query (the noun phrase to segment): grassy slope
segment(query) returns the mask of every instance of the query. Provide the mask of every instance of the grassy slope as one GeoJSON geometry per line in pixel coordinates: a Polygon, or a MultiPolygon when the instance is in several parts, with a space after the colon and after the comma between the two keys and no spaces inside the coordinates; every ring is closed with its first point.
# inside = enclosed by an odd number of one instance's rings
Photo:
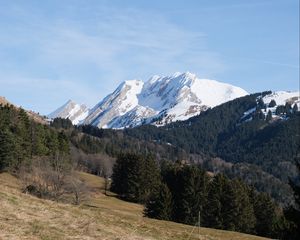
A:
{"type": "MultiPolygon", "coordinates": [[[[90,199],[80,206],[76,206],[39,199],[32,196],[21,193],[20,189],[20,185],[17,179],[3,172],[0,176],[0,239],[102,239],[128,240],[143,239],[180,239],[185,240],[194,239],[198,239],[198,230],[190,226],[164,221],[160,221],[143,217],[142,214],[143,206],[122,201],[112,196],[106,196],[98,191],[102,189],[103,183],[103,179],[84,173],[79,174],[80,178],[84,179],[91,189],[91,195],[90,199]]],[[[258,237],[232,232],[201,228],[200,231],[200,239],[237,239],[241,240],[246,239],[264,239],[258,237]]]]}

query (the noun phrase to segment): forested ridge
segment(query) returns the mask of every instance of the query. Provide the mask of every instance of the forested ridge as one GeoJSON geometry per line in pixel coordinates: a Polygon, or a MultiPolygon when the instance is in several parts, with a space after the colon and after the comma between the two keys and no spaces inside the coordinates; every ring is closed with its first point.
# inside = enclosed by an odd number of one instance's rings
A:
{"type": "MultiPolygon", "coordinates": [[[[260,191],[268,192],[274,198],[285,206],[292,202],[292,191],[288,184],[288,178],[296,180],[297,173],[295,159],[300,151],[300,114],[289,106],[277,106],[278,113],[287,116],[283,119],[275,119],[271,120],[261,112],[266,106],[259,100],[270,92],[264,92],[246,96],[220,105],[186,121],[172,123],[163,127],[156,127],[152,125],[146,125],[132,129],[118,130],[100,129],[90,126],[79,126],[77,130],[96,137],[100,143],[93,149],[115,157],[124,150],[143,154],[154,153],[159,160],[183,160],[193,163],[199,163],[207,170],[217,173],[221,172],[232,178],[239,177],[260,191]],[[243,114],[254,107],[255,111],[245,118],[243,114]]],[[[87,136],[75,142],[87,150],[91,144],[87,144],[91,137],[87,136]]],[[[277,104],[273,102],[269,104],[277,104]]]]}
{"type": "Polygon", "coordinates": [[[49,128],[49,126],[38,123],[28,117],[27,113],[22,109],[15,108],[13,105],[6,105],[4,106],[0,105],[0,170],[6,170],[17,171],[22,166],[29,166],[34,158],[37,157],[47,156],[49,159],[60,158],[67,160],[69,153],[69,140],[63,131],[56,131],[55,129],[49,128]]]}
{"type": "MultiPolygon", "coordinates": [[[[166,142],[178,147],[191,154],[202,154],[211,158],[218,157],[228,163],[232,163],[234,167],[227,168],[226,171],[235,175],[242,167],[243,171],[247,170],[249,174],[238,175],[250,184],[261,185],[259,188],[269,192],[278,200],[286,203],[288,191],[287,183],[289,178],[294,178],[296,174],[295,159],[300,151],[300,116],[298,111],[293,112],[289,106],[277,106],[281,113],[289,116],[284,120],[271,121],[261,113],[261,109],[266,107],[258,100],[269,92],[264,92],[243,97],[220,105],[184,122],[176,122],[161,128],[157,128],[153,126],[143,126],[138,128],[125,130],[126,134],[141,139],[146,139],[152,141],[166,142]],[[247,121],[243,119],[244,113],[253,108],[256,109],[248,118],[252,117],[252,121],[247,121]],[[264,186],[264,180],[274,185],[281,182],[282,187],[275,187],[271,192],[269,186],[264,186]],[[284,192],[278,194],[278,188],[283,190],[284,192]],[[259,182],[257,184],[257,178],[261,178],[259,182]]],[[[214,169],[218,171],[217,166],[211,166],[210,171],[214,169]]]]}

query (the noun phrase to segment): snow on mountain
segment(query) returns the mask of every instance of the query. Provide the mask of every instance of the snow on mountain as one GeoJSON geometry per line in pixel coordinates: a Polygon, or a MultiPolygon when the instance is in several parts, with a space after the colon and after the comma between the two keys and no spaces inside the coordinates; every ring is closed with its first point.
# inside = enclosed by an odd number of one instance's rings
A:
{"type": "MultiPolygon", "coordinates": [[[[275,119],[287,119],[288,117],[284,114],[276,114],[276,110],[278,106],[285,106],[287,102],[288,103],[290,104],[292,108],[293,108],[296,103],[299,111],[300,107],[300,92],[298,91],[277,91],[267,95],[262,98],[264,105],[265,103],[265,107],[261,110],[262,112],[265,116],[266,117],[269,111],[272,113],[272,118],[275,119]],[[273,99],[276,103],[270,104],[273,99]]],[[[245,114],[241,117],[246,121],[251,121],[252,119],[251,115],[255,112],[256,112],[257,108],[255,107],[251,109],[250,109],[244,113],[245,114]]],[[[256,100],[258,101],[261,97],[260,97],[256,100]]]]}
{"type": "Polygon", "coordinates": [[[58,117],[63,118],[69,118],[72,122],[75,126],[76,125],[80,123],[88,116],[89,110],[84,104],[80,105],[76,103],[71,100],[70,100],[67,102],[62,106],[47,116],[48,118],[53,119],[58,117]]]}
{"type": "MultiPolygon", "coordinates": [[[[119,87],[111,94],[106,97],[99,103],[95,107],[91,109],[90,113],[84,121],[83,124],[92,124],[92,125],[104,128],[122,128],[123,126],[122,122],[126,121],[126,119],[122,121],[117,119],[128,113],[133,110],[138,106],[138,95],[140,94],[144,84],[141,80],[128,80],[119,85],[119,87]],[[121,122],[118,124],[113,122],[121,122]]],[[[132,113],[133,115],[137,115],[138,113],[137,111],[136,114],[132,113]]],[[[124,127],[128,125],[127,123],[124,127]]]]}
{"type": "Polygon", "coordinates": [[[281,116],[276,114],[276,110],[277,106],[282,105],[286,105],[284,104],[289,103],[291,106],[292,108],[296,103],[299,110],[300,108],[300,92],[298,91],[289,92],[287,91],[276,91],[278,92],[273,92],[273,93],[266,96],[262,99],[265,104],[266,104],[266,108],[262,110],[265,116],[267,115],[269,111],[272,113],[272,118],[279,119],[286,119],[286,117],[285,115],[281,115],[281,116]],[[276,104],[275,106],[269,106],[269,105],[272,100],[274,100],[276,104]]]}
{"type": "Polygon", "coordinates": [[[139,80],[132,80],[123,82],[114,92],[106,97],[92,109],[87,117],[82,124],[90,124],[102,128],[119,128],[132,127],[147,123],[152,123],[158,125],[163,125],[170,122],[180,120],[185,120],[193,116],[197,115],[202,111],[228,101],[248,94],[246,91],[238,87],[212,80],[197,78],[195,74],[187,72],[185,73],[176,73],[171,76],[160,77],[156,75],[151,78],[145,83],[139,80]]]}
{"type": "Polygon", "coordinates": [[[298,91],[289,92],[287,91],[278,91],[264,97],[263,100],[265,104],[269,104],[273,99],[275,101],[277,105],[285,105],[287,101],[288,102],[292,104],[292,105],[296,103],[300,109],[300,92],[298,91]]]}

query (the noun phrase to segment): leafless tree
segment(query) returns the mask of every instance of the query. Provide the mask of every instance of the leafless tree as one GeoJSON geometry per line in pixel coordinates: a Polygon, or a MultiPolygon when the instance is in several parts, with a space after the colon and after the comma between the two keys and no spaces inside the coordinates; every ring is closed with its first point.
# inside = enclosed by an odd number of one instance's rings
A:
{"type": "Polygon", "coordinates": [[[63,162],[58,156],[54,159],[47,157],[41,157],[32,159],[32,163],[28,166],[22,166],[19,172],[19,176],[23,184],[23,191],[37,196],[43,198],[47,198],[55,200],[59,200],[64,193],[65,178],[70,172],[68,169],[63,167],[59,161],[63,162]]]}
{"type": "Polygon", "coordinates": [[[90,192],[87,185],[81,180],[73,173],[66,179],[65,189],[67,193],[71,194],[73,202],[73,204],[78,205],[82,203],[82,201],[87,201],[89,198],[89,192],[90,192]]]}

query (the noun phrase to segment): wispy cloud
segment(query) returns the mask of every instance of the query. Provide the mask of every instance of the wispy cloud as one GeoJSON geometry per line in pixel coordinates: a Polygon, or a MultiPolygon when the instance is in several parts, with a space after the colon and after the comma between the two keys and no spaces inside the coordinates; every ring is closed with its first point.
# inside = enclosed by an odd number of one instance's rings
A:
{"type": "Polygon", "coordinates": [[[0,35],[0,69],[2,73],[0,81],[3,89],[8,89],[14,85],[22,86],[23,92],[26,88],[31,88],[37,91],[47,91],[47,97],[53,101],[52,105],[60,104],[61,98],[56,97],[62,95],[86,101],[90,104],[95,103],[116,87],[116,84],[128,78],[144,78],[157,73],[171,73],[175,71],[196,70],[200,69],[207,74],[224,70],[224,65],[217,53],[209,51],[206,46],[206,34],[187,30],[174,24],[160,14],[134,9],[110,9],[98,6],[88,14],[91,9],[87,8],[83,18],[78,21],[75,13],[49,17],[44,17],[39,8],[14,5],[8,5],[5,11],[0,12],[11,19],[3,22],[0,26],[4,27],[0,35]],[[17,64],[18,75],[15,74],[17,64]],[[54,94],[48,93],[54,90],[54,94]]]}
{"type": "Polygon", "coordinates": [[[295,69],[299,69],[300,68],[299,65],[296,65],[283,62],[278,62],[265,60],[261,59],[249,58],[239,58],[239,60],[254,62],[256,63],[263,64],[278,66],[289,68],[295,69]]]}

